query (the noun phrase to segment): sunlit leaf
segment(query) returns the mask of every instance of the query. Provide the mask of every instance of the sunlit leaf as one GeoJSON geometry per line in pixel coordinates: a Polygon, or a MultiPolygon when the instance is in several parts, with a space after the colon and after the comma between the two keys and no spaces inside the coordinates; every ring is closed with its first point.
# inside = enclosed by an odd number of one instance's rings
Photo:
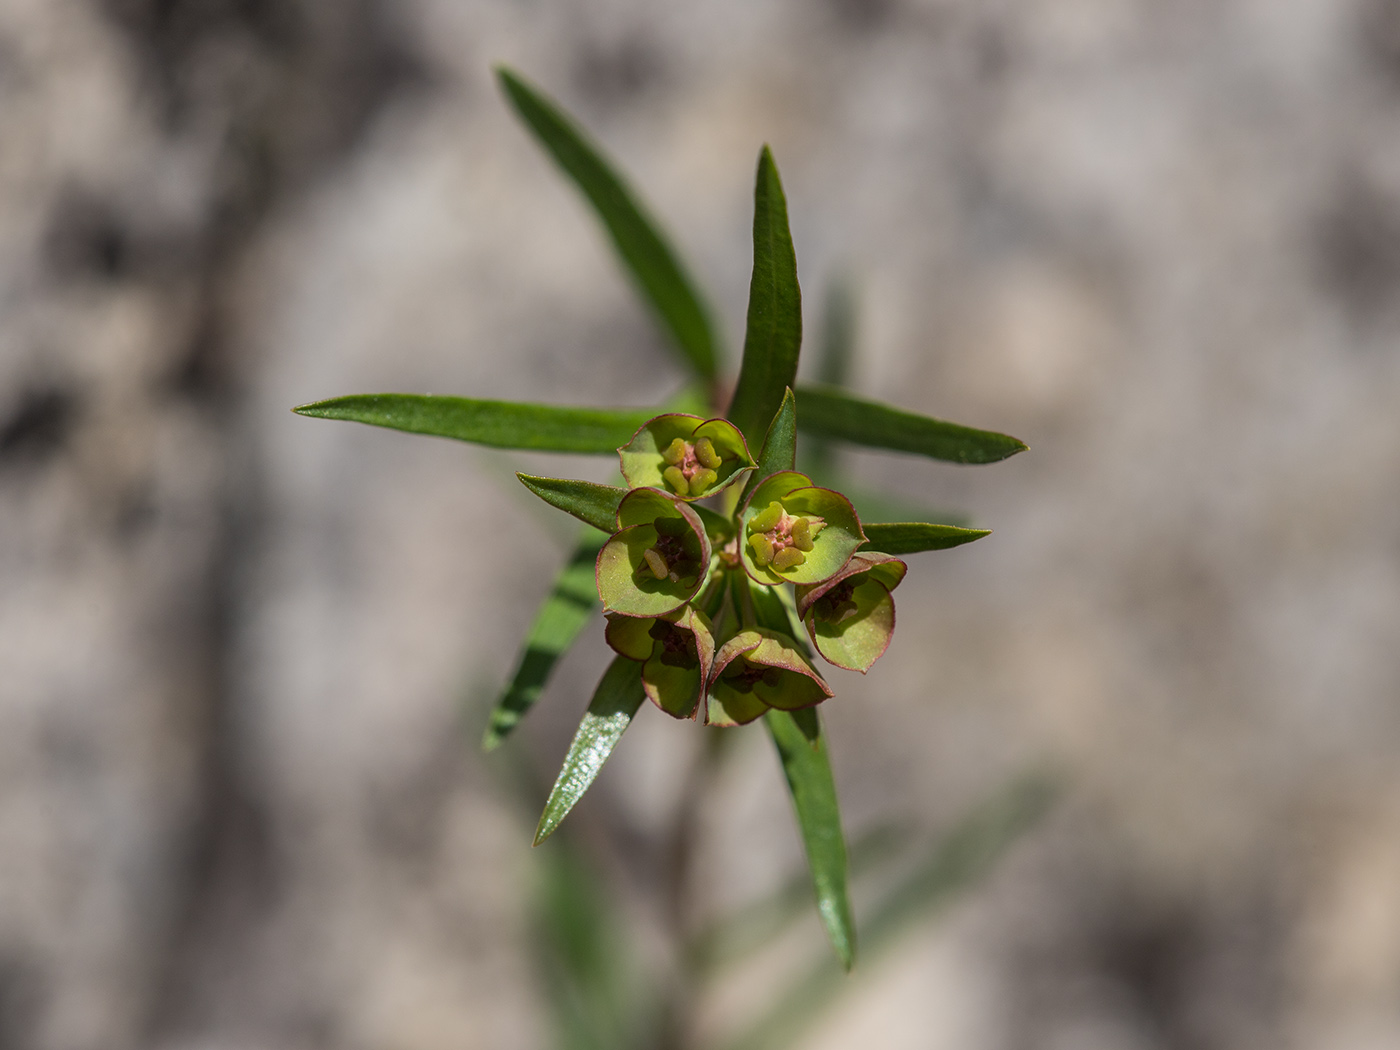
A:
{"type": "Polygon", "coordinates": [[[534,837],[537,846],[555,830],[592,783],[617,744],[645,698],[641,678],[642,664],[617,655],[603,675],[566,755],[562,768],[546,803],[534,837]]]}
{"type": "Polygon", "coordinates": [[[878,403],[862,400],[832,388],[801,386],[797,391],[800,430],[820,437],[841,440],[860,445],[921,454],[932,458],[966,464],[980,464],[998,461],[1025,450],[1027,446],[1014,437],[930,418],[878,403]]]}
{"type": "Polygon", "coordinates": [[[511,732],[538,698],[559,658],[567,651],[599,606],[596,592],[595,567],[597,553],[608,537],[590,528],[578,545],[569,562],[560,573],[528,632],[512,679],[492,711],[482,743],[484,750],[493,750],[511,732]]]}
{"type": "MultiPolygon", "coordinates": [[[[856,932],[847,889],[847,851],[841,827],[835,787],[828,759],[824,736],[819,734],[815,748],[792,712],[774,711],[765,716],[765,722],[776,745],[792,798],[808,861],[819,912],[832,944],[843,967],[848,970],[854,965],[856,950],[856,932]]],[[[820,724],[815,711],[805,713],[809,726],[820,724]]]]}
{"type": "Polygon", "coordinates": [[[768,429],[756,466],[740,499],[746,499],[761,480],[779,472],[793,470],[796,456],[796,400],[790,388],[786,388],[781,404],[768,429]]]}
{"type": "Polygon", "coordinates": [[[898,523],[863,523],[863,528],[868,540],[866,549],[896,555],[951,548],[979,539],[990,534],[991,530],[962,528],[954,526],[922,522],[902,522],[898,523]]]}
{"type": "Polygon", "coordinates": [[[532,492],[551,505],[604,532],[615,532],[618,506],[627,493],[625,489],[573,479],[555,479],[517,473],[517,478],[532,492]]]}
{"type": "Polygon", "coordinates": [[[606,228],[627,271],[692,368],[705,379],[713,379],[717,371],[716,348],[709,317],[694,284],[665,237],[599,147],[558,106],[508,68],[497,67],[497,77],[510,102],[540,142],[591,203],[606,228]]]}
{"type": "Polygon", "coordinates": [[[769,147],[765,146],[760,155],[756,181],[753,231],[754,255],[743,357],[738,382],[728,416],[746,436],[751,448],[759,446],[783,399],[785,389],[794,386],[802,335],[801,297],[784,193],[769,147]]]}
{"type": "Polygon", "coordinates": [[[656,411],[652,409],[602,409],[471,399],[459,397],[389,393],[345,396],[296,407],[294,411],[305,416],[352,421],[414,433],[445,437],[500,448],[592,454],[612,454],[656,411]]]}

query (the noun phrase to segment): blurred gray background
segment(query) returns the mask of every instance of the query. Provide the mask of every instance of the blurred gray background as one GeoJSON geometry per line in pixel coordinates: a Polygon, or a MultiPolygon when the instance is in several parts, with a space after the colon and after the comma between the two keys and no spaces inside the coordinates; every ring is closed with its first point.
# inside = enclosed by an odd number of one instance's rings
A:
{"type": "MultiPolygon", "coordinates": [[[[835,281],[857,291],[860,392],[919,411],[1019,435],[1031,452],[975,471],[895,456],[851,455],[867,484],[967,512],[996,533],[971,547],[914,557],[892,649],[867,679],[836,671],[826,714],[848,824],[856,831],[895,816],[931,837],[1024,768],[1052,765],[1069,785],[1056,811],[977,888],[867,967],[803,1046],[949,1050],[1400,1048],[1400,4],[1393,0],[763,0],[685,5],[424,0],[3,0],[0,24],[0,1046],[7,1050],[529,1050],[552,1040],[528,944],[534,814],[475,745],[488,703],[568,543],[568,531],[528,502],[511,469],[606,477],[606,462],[518,456],[291,415],[290,405],[349,392],[398,390],[579,403],[649,405],[681,381],[582,203],[512,118],[490,79],[493,61],[513,64],[576,113],[629,171],[712,293],[733,367],[747,299],[753,161],[771,142],[787,188],[810,332],[835,281]]],[[[747,732],[704,816],[704,907],[742,903],[800,869],[802,859],[771,748],[747,732]]],[[[698,731],[645,710],[574,821],[646,838],[665,823],[698,731]]],[[[606,658],[597,627],[565,664],[514,748],[517,760],[550,775],[606,658]]],[[[704,1026],[762,1004],[777,980],[763,969],[696,994],[704,1026]]],[[[647,938],[646,864],[610,875],[640,938],[647,938]]],[[[827,951],[808,916],[787,961],[827,951]]]]}

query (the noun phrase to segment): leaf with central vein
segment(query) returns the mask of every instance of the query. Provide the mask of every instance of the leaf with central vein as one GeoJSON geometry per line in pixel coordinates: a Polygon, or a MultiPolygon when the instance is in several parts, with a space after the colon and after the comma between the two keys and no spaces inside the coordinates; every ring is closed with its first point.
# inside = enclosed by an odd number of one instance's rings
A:
{"type": "Polygon", "coordinates": [[[778,751],[793,801],[806,852],[819,912],[835,951],[845,969],[851,969],[855,958],[855,928],[847,890],[847,851],[841,828],[835,788],[828,759],[824,736],[815,712],[811,712],[806,731],[794,714],[775,710],[765,714],[765,721],[778,751]],[[816,732],[814,747],[808,735],[814,728],[816,732]]]}
{"type": "Polygon", "coordinates": [[[554,831],[591,784],[625,731],[645,697],[641,679],[642,663],[617,656],[602,677],[566,755],[564,763],[547,801],[534,837],[534,844],[538,845],[554,831]]]}
{"type": "Polygon", "coordinates": [[[595,565],[598,552],[608,538],[604,533],[589,529],[581,539],[570,560],[556,579],[552,589],[542,605],[528,633],[512,678],[491,713],[482,743],[486,752],[495,749],[523,718],[539,697],[557,661],[570,647],[599,606],[596,590],[595,565]]]}
{"type": "Polygon", "coordinates": [[[801,297],[784,193],[769,147],[764,146],[759,159],[755,190],[754,255],[742,366],[728,417],[743,432],[751,447],[758,447],[781,404],[785,388],[794,386],[802,335],[801,297]]]}
{"type": "Polygon", "coordinates": [[[800,430],[814,435],[872,447],[916,453],[937,459],[966,464],[981,464],[999,461],[1026,449],[1024,442],[1004,434],[976,429],[911,413],[886,405],[862,400],[835,389],[804,386],[797,390],[800,413],[800,430]]]}
{"type": "Polygon", "coordinates": [[[693,283],[659,229],[600,150],[559,107],[509,69],[498,67],[496,71],[501,85],[514,108],[540,142],[591,203],[609,233],[628,272],[693,369],[706,380],[713,380],[717,371],[715,342],[708,316],[693,283]]]}
{"type": "Polygon", "coordinates": [[[627,491],[621,488],[572,479],[556,479],[517,473],[517,478],[532,492],[551,505],[606,533],[617,531],[617,509],[627,491]]]}
{"type": "Polygon", "coordinates": [[[761,481],[774,473],[794,469],[796,454],[796,400],[790,388],[786,388],[780,406],[769,427],[757,465],[746,484],[740,500],[741,504],[761,481]]]}
{"type": "Polygon", "coordinates": [[[867,539],[866,549],[894,555],[908,554],[950,548],[979,539],[990,534],[991,530],[962,528],[948,525],[918,522],[897,523],[862,523],[867,539]]]}
{"type": "Polygon", "coordinates": [[[615,455],[618,446],[626,444],[641,425],[658,413],[653,409],[603,409],[470,399],[458,397],[391,393],[347,396],[295,407],[293,411],[305,416],[352,421],[404,431],[451,438],[494,447],[544,451],[615,455]]]}

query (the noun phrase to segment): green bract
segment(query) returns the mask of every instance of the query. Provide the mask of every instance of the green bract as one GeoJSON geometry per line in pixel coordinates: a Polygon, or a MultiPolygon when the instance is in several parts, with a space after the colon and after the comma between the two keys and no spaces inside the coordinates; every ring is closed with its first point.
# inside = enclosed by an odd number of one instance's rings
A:
{"type": "Polygon", "coordinates": [[[793,710],[814,706],[833,695],[829,687],[789,636],[765,628],[750,628],[737,634],[723,645],[715,656],[710,682],[706,724],[728,726],[749,723],[770,709],[793,710]]]}
{"type": "Polygon", "coordinates": [[[712,666],[715,650],[712,625],[703,613],[687,605],[662,617],[642,618],[608,614],[605,635],[607,642],[618,654],[643,663],[642,680],[645,694],[657,707],[676,718],[694,718],[712,666]]]}
{"type": "Polygon", "coordinates": [[[740,513],[738,552],[745,570],[754,581],[765,585],[817,583],[837,573],[866,539],[853,505],[840,493],[813,485],[807,476],[795,471],[780,471],[761,481],[740,513]]]}
{"type": "Polygon", "coordinates": [[[658,416],[641,425],[629,443],[618,449],[622,473],[630,487],[652,487],[671,492],[686,501],[714,495],[738,479],[755,464],[742,434],[731,422],[720,418],[706,420],[692,415],[673,413],[658,416]]]}
{"type": "Polygon", "coordinates": [[[891,556],[872,552],[859,552],[837,574],[817,585],[797,587],[797,609],[818,652],[829,662],[844,669],[865,673],[886,650],[895,626],[895,610],[891,592],[902,580],[907,570],[905,562],[891,556]]]}
{"type": "Polygon", "coordinates": [[[634,489],[621,501],[617,514],[618,529],[598,553],[597,566],[598,593],[606,611],[639,617],[659,616],[679,608],[697,593],[711,562],[711,549],[707,533],[697,514],[678,498],[655,489],[634,489]]]}
{"type": "MultiPolygon", "coordinates": [[[[734,384],[723,375],[724,355],[707,308],[674,247],[600,148],[554,103],[515,73],[496,71],[515,112],[591,204],[631,280],[689,371],[686,385],[662,407],[611,409],[408,394],[351,395],[299,407],[303,415],[354,421],[495,447],[561,453],[618,455],[625,486],[519,474],[531,493],[586,525],[520,649],[513,678],[493,710],[484,745],[500,745],[541,694],[553,669],[594,613],[593,586],[607,616],[606,641],[618,654],[602,677],[571,744],[537,830],[536,845],[552,834],[590,785],[645,699],[670,715],[724,728],[763,719],[779,754],[806,850],[819,913],[843,967],[855,958],[855,933],[847,891],[846,853],[818,705],[833,694],[810,660],[802,628],[822,657],[838,667],[864,672],[886,651],[896,622],[892,592],[907,572],[900,555],[948,548],[985,536],[987,531],[919,521],[880,494],[852,486],[872,523],[865,529],[849,498],[797,471],[799,432],[819,438],[818,454],[801,462],[828,483],[838,441],[964,463],[987,463],[1025,450],[1017,439],[910,413],[841,391],[848,353],[830,342],[821,386],[794,390],[802,341],[802,297],[783,186],[770,149],[762,147],[755,174],[752,267],[742,360],[734,384]]],[[[617,1038],[577,1033],[587,1045],[621,1046],[617,1038]]],[[[686,799],[704,795],[702,776],[686,799]]],[[[756,1037],[735,1045],[769,1045],[756,1037]]],[[[700,958],[687,948],[677,958],[700,958]]]]}

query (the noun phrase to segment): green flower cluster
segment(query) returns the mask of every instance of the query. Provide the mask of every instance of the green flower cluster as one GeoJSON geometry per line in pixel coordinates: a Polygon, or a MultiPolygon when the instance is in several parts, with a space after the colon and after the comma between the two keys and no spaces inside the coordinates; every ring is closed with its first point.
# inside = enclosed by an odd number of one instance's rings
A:
{"type": "MultiPolygon", "coordinates": [[[[814,706],[832,695],[801,636],[804,630],[816,652],[836,666],[864,673],[886,649],[895,624],[891,592],[905,575],[905,563],[889,555],[859,551],[868,541],[849,499],[793,470],[780,470],[758,480],[757,465],[740,430],[726,419],[668,413],[648,420],[618,452],[627,491],[620,490],[611,535],[596,557],[596,584],[607,618],[606,641],[620,655],[640,664],[645,695],[666,714],[720,726],[745,725],[771,709],[792,710],[814,706]]],[[[585,484],[557,479],[529,479],[537,493],[585,484]]]]}

